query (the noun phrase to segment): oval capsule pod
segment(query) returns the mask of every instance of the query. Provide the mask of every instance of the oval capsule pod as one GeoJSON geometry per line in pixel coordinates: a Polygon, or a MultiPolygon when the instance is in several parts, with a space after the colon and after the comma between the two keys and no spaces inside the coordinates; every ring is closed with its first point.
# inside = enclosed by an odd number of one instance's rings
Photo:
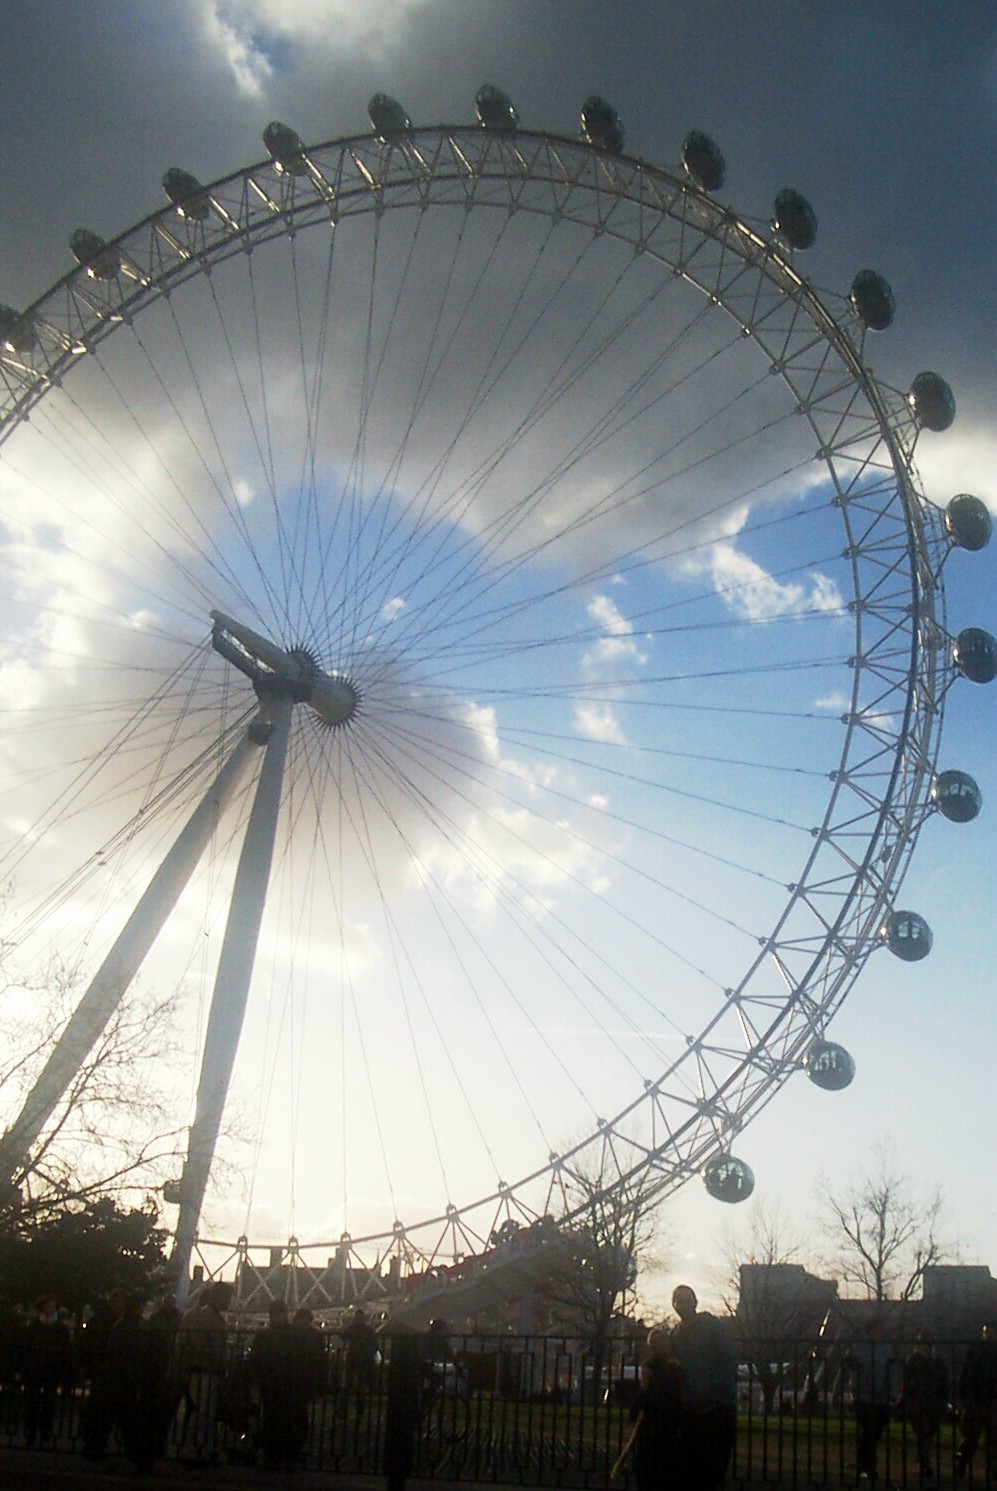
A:
{"type": "Polygon", "coordinates": [[[962,823],[969,822],[977,817],[982,807],[982,793],[974,778],[964,771],[950,769],[941,772],[934,778],[930,792],[931,800],[943,817],[953,822],[962,823]]]}
{"type": "Polygon", "coordinates": [[[980,551],[988,545],[992,532],[992,517],[986,505],[980,498],[968,493],[960,493],[953,497],[946,507],[944,520],[947,532],[957,546],[969,551],[980,551]]]}
{"type": "Polygon", "coordinates": [[[35,345],[35,331],[30,317],[23,315],[10,306],[0,304],[0,345],[13,352],[25,352],[35,345]]]}
{"type": "Polygon", "coordinates": [[[981,628],[971,627],[959,632],[953,647],[953,660],[962,675],[972,682],[982,684],[990,683],[997,674],[997,642],[989,632],[981,628]]]}
{"type": "Polygon", "coordinates": [[[815,212],[808,199],[795,189],[787,188],[780,192],[775,199],[772,222],[772,229],[792,251],[810,248],[816,240],[817,220],[815,212]]]}
{"type": "Polygon", "coordinates": [[[625,141],[625,131],[621,120],[615,109],[603,98],[594,95],[585,100],[580,112],[580,122],[582,138],[586,143],[614,154],[622,153],[625,141]]]}
{"type": "Polygon", "coordinates": [[[823,1090],[838,1091],[848,1086],[855,1076],[855,1063],[849,1052],[839,1044],[816,1038],[809,1047],[803,1059],[803,1066],[811,1082],[823,1090]]]}
{"type": "Polygon", "coordinates": [[[705,191],[712,192],[718,190],[724,183],[726,172],[724,157],[719,147],[708,135],[698,130],[692,130],[686,135],[682,148],[682,160],[686,173],[696,186],[705,191]]]}
{"type": "Polygon", "coordinates": [[[298,134],[289,126],[279,121],[271,121],[263,131],[263,142],[277,170],[282,173],[300,175],[306,170],[303,142],[298,134]]]}
{"type": "Polygon", "coordinates": [[[481,127],[490,130],[515,134],[519,123],[518,113],[508,95],[494,85],[485,84],[478,90],[475,100],[476,113],[481,127]]]}
{"type": "Polygon", "coordinates": [[[918,374],[914,379],[907,397],[907,402],[920,426],[934,432],[941,432],[949,428],[954,421],[956,412],[955,398],[949,385],[940,375],[932,371],[925,371],[918,374]]]}
{"type": "Polygon", "coordinates": [[[70,249],[79,264],[84,267],[92,278],[103,280],[112,280],[118,271],[119,263],[118,257],[113,250],[108,250],[105,239],[90,230],[81,227],[76,229],[70,237],[69,243],[70,249]]]}
{"type": "Polygon", "coordinates": [[[933,934],[926,920],[917,913],[901,910],[889,913],[880,930],[880,936],[891,952],[903,961],[920,961],[930,953],[933,942],[933,934]]]}
{"type": "Polygon", "coordinates": [[[719,1154],[711,1158],[703,1168],[702,1176],[707,1192],[715,1199],[731,1204],[740,1202],[750,1197],[755,1185],[753,1172],[746,1163],[728,1154],[719,1154]]]}
{"type": "Polygon", "coordinates": [[[164,175],[162,184],[167,195],[184,218],[195,221],[203,221],[209,216],[210,204],[203,185],[191,174],[177,167],[171,167],[164,175]]]}
{"type": "Polygon", "coordinates": [[[375,93],[368,102],[367,111],[371,128],[382,141],[389,141],[405,135],[411,131],[412,123],[406,111],[398,101],[385,93],[375,93]]]}
{"type": "Polygon", "coordinates": [[[895,316],[895,302],[892,288],[883,276],[871,269],[865,269],[858,272],[852,282],[850,299],[854,312],[863,326],[875,331],[886,330],[892,323],[895,316]]]}

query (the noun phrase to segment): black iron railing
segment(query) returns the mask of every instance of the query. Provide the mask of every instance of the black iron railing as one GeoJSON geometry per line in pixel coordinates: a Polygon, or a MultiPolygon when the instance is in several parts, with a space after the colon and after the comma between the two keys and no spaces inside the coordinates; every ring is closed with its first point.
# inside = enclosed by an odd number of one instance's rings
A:
{"type": "MultiPolygon", "coordinates": [[[[599,1354],[583,1341],[566,1337],[453,1336],[445,1340],[412,1334],[381,1340],[374,1358],[351,1356],[335,1337],[286,1335],[272,1350],[260,1350],[260,1332],[233,1331],[200,1343],[143,1325],[111,1331],[98,1341],[63,1327],[12,1327],[0,1342],[0,1451],[20,1449],[148,1461],[212,1457],[258,1465],[302,1464],[305,1468],[403,1481],[407,1477],[573,1488],[605,1488],[630,1428],[630,1408],[638,1390],[641,1346],[616,1344],[599,1354]]],[[[979,1427],[981,1439],[968,1468],[972,1487],[997,1486],[997,1404],[960,1422],[958,1383],[967,1343],[950,1341],[933,1346],[930,1403],[903,1389],[911,1343],[871,1344],[837,1341],[815,1353],[808,1342],[789,1346],[783,1338],[776,1353],[755,1342],[737,1374],[737,1435],[727,1484],[744,1486],[855,1487],[871,1445],[881,1483],[900,1488],[956,1484],[957,1453],[965,1428],[979,1427]]],[[[633,1486],[633,1470],[625,1464],[615,1485],[633,1486]]]]}

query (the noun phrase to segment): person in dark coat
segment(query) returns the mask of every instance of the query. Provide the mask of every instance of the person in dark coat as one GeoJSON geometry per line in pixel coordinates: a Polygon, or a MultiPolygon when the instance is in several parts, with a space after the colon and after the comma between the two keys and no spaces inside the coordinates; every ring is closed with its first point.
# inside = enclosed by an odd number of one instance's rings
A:
{"type": "Polygon", "coordinates": [[[289,1320],[287,1305],[283,1300],[273,1300],[268,1307],[268,1325],[254,1339],[250,1352],[250,1367],[259,1395],[261,1417],[260,1444],[266,1467],[275,1469],[286,1468],[299,1460],[301,1445],[300,1409],[303,1398],[302,1367],[299,1333],[289,1320]]]}
{"type": "Polygon", "coordinates": [[[113,1330],[124,1314],[125,1292],[117,1288],[94,1304],[93,1312],[82,1329],[80,1339],[81,1368],[89,1387],[83,1415],[83,1457],[95,1461],[107,1459],[109,1439],[115,1412],[116,1379],[109,1362],[113,1330]]]}
{"type": "Polygon", "coordinates": [[[299,1386],[299,1397],[296,1410],[298,1427],[298,1443],[299,1457],[304,1459],[310,1428],[310,1414],[313,1401],[324,1393],[327,1383],[326,1341],[321,1330],[315,1323],[313,1311],[307,1307],[298,1307],[291,1318],[296,1340],[296,1373],[299,1386]]]}
{"type": "Polygon", "coordinates": [[[638,1428],[632,1449],[637,1491],[660,1491],[666,1487],[684,1491],[687,1483],[687,1468],[684,1457],[683,1420],[684,1377],[681,1369],[659,1331],[654,1354],[647,1359],[641,1368],[641,1389],[631,1408],[631,1419],[638,1428]]]}
{"type": "Polygon", "coordinates": [[[914,1434],[919,1470],[922,1476],[929,1477],[934,1475],[932,1462],[940,1424],[948,1397],[948,1373],[944,1362],[934,1356],[932,1338],[923,1332],[916,1339],[913,1351],[905,1358],[902,1369],[902,1401],[904,1413],[914,1434]]]}
{"type": "Polygon", "coordinates": [[[672,1334],[672,1350],[682,1369],[685,1381],[683,1427],[686,1481],[683,1491],[716,1491],[723,1481],[736,1436],[737,1353],[733,1337],[725,1322],[706,1312],[699,1312],[697,1298],[690,1285],[680,1285],[673,1291],[672,1304],[680,1319],[672,1334]]]}
{"type": "Polygon", "coordinates": [[[956,1460],[956,1471],[960,1477],[966,1475],[981,1436],[985,1436],[988,1478],[997,1480],[997,1319],[983,1324],[981,1337],[970,1345],[961,1371],[959,1384],[962,1407],[960,1425],[961,1437],[956,1460]]]}
{"type": "Polygon", "coordinates": [[[892,1346],[882,1338],[882,1321],[874,1315],[865,1325],[863,1338],[853,1343],[843,1362],[843,1381],[851,1387],[856,1427],[856,1463],[858,1474],[874,1486],[878,1477],[878,1454],[879,1446],[889,1422],[894,1391],[894,1360],[892,1346]]]}
{"type": "Polygon", "coordinates": [[[25,1365],[26,1439],[29,1448],[52,1437],[55,1425],[56,1405],[60,1391],[66,1393],[71,1386],[73,1369],[72,1341],[68,1327],[60,1317],[57,1300],[52,1295],[38,1299],[35,1317],[29,1322],[25,1335],[26,1359],[25,1365]]]}
{"type": "Polygon", "coordinates": [[[357,1418],[361,1416],[367,1398],[373,1388],[376,1372],[377,1336],[363,1308],[359,1307],[353,1311],[349,1324],[343,1327],[340,1333],[345,1349],[346,1388],[347,1394],[353,1397],[357,1418]]]}

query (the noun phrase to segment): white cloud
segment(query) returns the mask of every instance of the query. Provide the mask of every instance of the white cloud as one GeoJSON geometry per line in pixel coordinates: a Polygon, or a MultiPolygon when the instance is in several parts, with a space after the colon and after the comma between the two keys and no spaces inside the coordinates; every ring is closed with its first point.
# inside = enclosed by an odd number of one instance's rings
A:
{"type": "Polygon", "coordinates": [[[574,713],[575,728],[583,735],[592,740],[605,743],[621,745],[625,744],[625,736],[621,725],[611,706],[605,703],[577,703],[574,713]]]}
{"type": "Polygon", "coordinates": [[[710,547],[706,554],[686,562],[686,572],[694,574],[708,571],[717,593],[734,614],[750,621],[760,621],[812,611],[833,612],[842,609],[843,601],[835,581],[818,571],[812,571],[807,582],[781,583],[759,563],[729,542],[718,542],[710,547]]]}
{"type": "Polygon", "coordinates": [[[578,701],[575,706],[573,720],[576,730],[588,739],[605,743],[621,745],[626,743],[625,731],[611,702],[616,691],[615,685],[625,675],[633,676],[634,671],[648,660],[634,636],[634,626],[607,594],[599,593],[590,600],[586,608],[589,618],[606,634],[597,638],[581,657],[586,681],[600,686],[595,697],[578,701]]]}
{"type": "Polygon", "coordinates": [[[202,13],[206,42],[221,54],[231,71],[239,91],[248,97],[260,97],[272,74],[272,64],[245,24],[245,20],[239,13],[244,7],[218,0],[211,0],[202,13]]]}
{"type": "Polygon", "coordinates": [[[918,441],[916,455],[918,468],[928,497],[943,508],[956,493],[969,492],[985,501],[992,513],[997,514],[997,437],[991,427],[968,420],[964,425],[958,417],[954,427],[940,436],[923,432],[918,441]]]}
{"type": "Polygon", "coordinates": [[[279,69],[276,61],[288,46],[298,46],[309,53],[341,54],[359,46],[382,55],[399,44],[399,32],[406,15],[425,7],[431,0],[381,0],[374,6],[355,0],[194,0],[205,40],[220,55],[229,68],[241,93],[249,97],[261,97],[279,69]]]}

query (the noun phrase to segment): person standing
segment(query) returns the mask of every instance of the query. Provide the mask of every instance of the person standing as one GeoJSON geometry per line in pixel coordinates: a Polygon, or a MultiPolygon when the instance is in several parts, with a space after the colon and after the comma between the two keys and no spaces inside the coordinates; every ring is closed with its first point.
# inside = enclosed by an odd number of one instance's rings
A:
{"type": "MultiPolygon", "coordinates": [[[[683,1402],[685,1382],[682,1370],[673,1354],[668,1333],[658,1328],[655,1332],[654,1352],[641,1366],[641,1389],[631,1408],[631,1419],[635,1426],[627,1447],[632,1446],[637,1491],[659,1491],[664,1485],[682,1489],[688,1484],[683,1431],[683,1402]]],[[[625,1458],[625,1450],[613,1472],[625,1458]]]]}
{"type": "Polygon", "coordinates": [[[699,1312],[697,1297],[692,1287],[680,1284],[673,1292],[672,1303],[679,1320],[672,1334],[672,1349],[684,1377],[683,1432],[685,1474],[684,1487],[689,1491],[716,1491],[724,1479],[736,1437],[737,1353],[733,1336],[726,1324],[707,1312],[699,1312]]]}
{"type": "Polygon", "coordinates": [[[292,1318],[292,1325],[295,1336],[296,1365],[295,1370],[298,1392],[296,1412],[298,1457],[303,1463],[307,1450],[313,1404],[326,1390],[328,1369],[326,1354],[326,1341],[320,1328],[316,1325],[313,1311],[307,1307],[298,1307],[292,1318]]]}
{"type": "Polygon", "coordinates": [[[51,1438],[54,1432],[57,1399],[60,1391],[68,1395],[72,1383],[73,1367],[72,1341],[68,1327],[60,1314],[57,1299],[47,1294],[38,1300],[35,1315],[28,1324],[25,1334],[26,1358],[24,1373],[26,1406],[25,1421],[27,1447],[31,1448],[51,1438]]]}
{"type": "Polygon", "coordinates": [[[880,1320],[874,1316],[866,1325],[863,1339],[855,1343],[846,1354],[843,1364],[845,1382],[850,1383],[853,1395],[856,1426],[856,1463],[859,1480],[873,1486],[878,1478],[878,1447],[889,1422],[892,1391],[893,1353],[888,1343],[880,1339],[880,1320]]]}
{"type": "Polygon", "coordinates": [[[932,1477],[934,1473],[932,1462],[940,1424],[948,1396],[948,1373],[944,1362],[934,1356],[932,1337],[926,1333],[920,1333],[916,1339],[913,1350],[905,1359],[902,1370],[902,1397],[903,1409],[914,1435],[919,1471],[922,1477],[932,1477]]]}
{"type": "MultiPolygon", "coordinates": [[[[225,1313],[232,1301],[233,1285],[217,1280],[202,1291],[197,1303],[185,1312],[177,1328],[176,1347],[180,1372],[188,1399],[193,1405],[192,1459],[199,1463],[218,1463],[217,1427],[221,1393],[227,1361],[227,1325],[225,1313]]],[[[184,1431],[185,1439],[188,1426],[185,1422],[184,1431]]]]}
{"type": "Polygon", "coordinates": [[[345,1349],[346,1393],[354,1398],[356,1418],[360,1418],[374,1382],[376,1369],[377,1337],[364,1309],[358,1306],[353,1312],[349,1323],[340,1332],[345,1349]]]}
{"type": "Polygon", "coordinates": [[[277,1298],[268,1305],[268,1326],[254,1338],[250,1353],[250,1370],[259,1394],[261,1417],[260,1443],[266,1469],[286,1469],[297,1461],[300,1451],[299,1403],[301,1392],[298,1334],[290,1323],[286,1302],[277,1298]]]}
{"type": "Polygon", "coordinates": [[[990,1320],[983,1325],[980,1338],[969,1346],[960,1376],[961,1418],[960,1422],[961,1438],[956,1457],[956,1474],[961,1477],[966,1475],[981,1436],[985,1435],[988,1478],[997,1478],[997,1320],[990,1320]]]}

